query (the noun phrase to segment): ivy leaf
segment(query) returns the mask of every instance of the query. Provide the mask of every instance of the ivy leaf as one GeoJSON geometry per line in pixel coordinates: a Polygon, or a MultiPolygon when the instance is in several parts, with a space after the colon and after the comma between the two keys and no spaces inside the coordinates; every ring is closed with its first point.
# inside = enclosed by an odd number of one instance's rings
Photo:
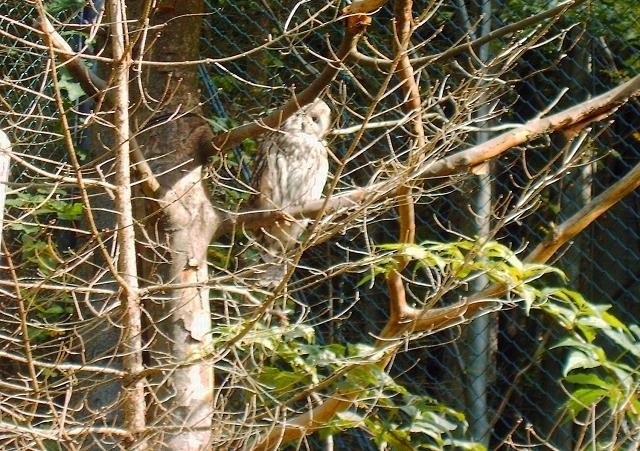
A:
{"type": "Polygon", "coordinates": [[[58,218],[65,220],[75,220],[79,218],[83,213],[84,207],[82,203],[69,203],[64,206],[64,208],[60,209],[57,213],[58,218]]]}
{"type": "Polygon", "coordinates": [[[295,385],[309,379],[306,375],[295,372],[282,370],[274,367],[265,367],[260,373],[257,378],[261,383],[267,385],[272,390],[280,393],[281,392],[292,390],[297,386],[295,385]]]}

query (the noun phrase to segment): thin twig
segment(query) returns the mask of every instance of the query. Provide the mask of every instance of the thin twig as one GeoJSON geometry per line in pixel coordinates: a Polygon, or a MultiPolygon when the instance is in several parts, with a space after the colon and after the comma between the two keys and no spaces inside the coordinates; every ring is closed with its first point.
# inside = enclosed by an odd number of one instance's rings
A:
{"type": "MultiPolygon", "coordinates": [[[[113,92],[113,105],[115,109],[113,119],[113,127],[115,147],[115,205],[119,232],[116,237],[119,249],[119,263],[118,267],[121,279],[119,296],[123,313],[123,332],[122,343],[124,350],[122,361],[124,371],[128,374],[137,374],[143,370],[142,353],[142,343],[141,306],[139,297],[136,243],[134,223],[130,169],[129,90],[129,69],[131,65],[131,59],[126,40],[127,30],[124,0],[111,0],[106,4],[111,23],[111,41],[115,65],[113,78],[115,85],[113,92]]],[[[123,403],[124,421],[133,437],[145,428],[146,405],[143,380],[138,380],[123,387],[123,403]]]]}
{"type": "MultiPolygon", "coordinates": [[[[436,64],[444,62],[461,54],[472,50],[476,50],[489,42],[493,40],[527,28],[549,18],[556,17],[560,17],[568,10],[576,7],[585,2],[587,0],[575,0],[564,2],[555,7],[514,23],[504,26],[468,43],[464,43],[450,48],[443,52],[434,55],[430,55],[411,59],[410,64],[415,65],[436,64]]],[[[361,53],[355,47],[350,54],[350,58],[359,63],[362,64],[385,69],[390,66],[391,60],[383,58],[369,56],[361,53]]]]}
{"type": "Polygon", "coordinates": [[[334,60],[326,65],[324,69],[312,83],[306,88],[293,96],[283,107],[256,121],[230,130],[215,137],[213,143],[213,147],[207,150],[211,153],[206,157],[223,150],[231,148],[237,145],[245,139],[256,136],[278,127],[281,123],[305,105],[311,103],[330,83],[342,68],[343,62],[356,43],[364,28],[345,26],[345,32],[334,60]]]}

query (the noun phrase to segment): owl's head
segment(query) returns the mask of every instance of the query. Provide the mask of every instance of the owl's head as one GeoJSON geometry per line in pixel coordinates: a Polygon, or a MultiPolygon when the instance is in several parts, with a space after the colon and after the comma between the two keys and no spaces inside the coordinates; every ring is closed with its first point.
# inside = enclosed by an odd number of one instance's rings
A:
{"type": "Polygon", "coordinates": [[[281,125],[281,130],[292,133],[300,132],[315,136],[320,139],[324,137],[329,130],[331,122],[331,111],[328,105],[322,99],[317,99],[310,104],[304,106],[300,110],[290,117],[281,125]]]}

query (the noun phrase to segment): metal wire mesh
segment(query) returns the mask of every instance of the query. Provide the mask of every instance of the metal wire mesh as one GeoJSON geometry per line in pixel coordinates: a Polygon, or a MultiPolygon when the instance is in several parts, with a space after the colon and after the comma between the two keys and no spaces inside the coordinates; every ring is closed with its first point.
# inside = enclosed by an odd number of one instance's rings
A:
{"type": "MultiPolygon", "coordinates": [[[[565,33],[565,40],[559,45],[544,45],[528,50],[506,78],[515,80],[499,100],[510,113],[502,119],[518,123],[531,119],[567,89],[556,108],[567,107],[614,86],[624,74],[635,73],[640,64],[637,39],[626,39],[617,24],[608,23],[606,16],[610,5],[598,5],[590,16],[586,7],[567,14],[552,27],[552,33],[565,33]]],[[[553,422],[553,414],[566,398],[558,381],[565,361],[562,351],[542,351],[562,335],[542,316],[525,317],[521,312],[507,311],[492,319],[495,373],[488,376],[492,443],[500,443],[513,433],[526,443],[526,427],[549,432],[552,442],[561,449],[571,441],[571,431],[553,422]]],[[[638,317],[638,276],[640,268],[638,196],[635,192],[605,217],[591,226],[556,263],[571,276],[571,285],[594,301],[613,304],[617,314],[632,321],[638,317]]],[[[286,85],[305,86],[317,71],[308,54],[325,50],[326,37],[339,33],[335,25],[327,25],[304,36],[312,51],[285,50],[274,55],[254,56],[221,68],[210,68],[211,79],[217,81],[222,104],[229,105],[229,116],[242,123],[243,112],[249,115],[286,98],[286,85]],[[268,89],[266,100],[242,89],[243,83],[224,78],[231,72],[264,83],[282,84],[283,90],[268,89]],[[261,60],[275,63],[258,75],[254,66],[261,60]]],[[[459,385],[471,382],[459,355],[471,352],[471,337],[450,332],[429,338],[421,349],[397,357],[392,373],[418,393],[428,393],[463,411],[473,400],[465,399],[459,385]]],[[[271,1],[268,13],[257,16],[253,10],[230,3],[210,5],[215,12],[203,41],[203,52],[214,57],[226,55],[231,47],[237,54],[262,42],[271,30],[281,31],[290,5],[271,1]]],[[[636,131],[640,125],[640,104],[631,101],[613,117],[614,124],[595,140],[592,157],[596,161],[587,175],[592,197],[599,193],[637,163],[640,151],[636,131]]],[[[550,222],[558,222],[582,206],[579,193],[567,186],[548,195],[553,208],[541,208],[521,222],[509,227],[509,236],[503,237],[516,247],[536,242],[543,237],[550,222]]],[[[323,332],[329,340],[366,342],[384,324],[385,306],[376,301],[384,296],[379,287],[359,290],[362,300],[346,321],[334,322],[323,332]]],[[[425,198],[420,205],[418,239],[443,238],[440,229],[433,224],[459,221],[468,216],[466,194],[434,203],[425,198]]],[[[429,56],[445,50],[467,33],[460,9],[452,4],[421,33],[427,43],[420,50],[429,56]],[[445,30],[433,39],[435,29],[445,30]]],[[[326,316],[332,315],[326,305],[339,309],[356,289],[357,280],[345,277],[332,280],[331,287],[300,295],[309,306],[324,307],[326,316]]],[[[363,236],[348,236],[309,252],[304,261],[308,265],[328,266],[327,262],[350,258],[348,249],[366,246],[363,236]]],[[[519,162],[505,157],[494,166],[494,196],[507,195],[525,180],[517,180],[519,162]]],[[[526,6],[513,2],[494,2],[494,29],[527,16],[526,6]]],[[[392,214],[369,226],[369,234],[379,242],[394,242],[398,233],[392,214]]],[[[353,183],[367,179],[376,156],[368,154],[354,162],[353,183]]],[[[391,55],[391,38],[378,28],[367,36],[377,49],[391,55]]],[[[449,65],[425,67],[420,76],[435,81],[452,75],[449,65]]],[[[341,445],[375,449],[368,441],[352,437],[341,445]]],[[[348,105],[361,113],[369,104],[354,94],[348,105]]],[[[331,141],[333,150],[340,157],[349,143],[336,137],[331,141]]],[[[540,143],[540,153],[558,152],[559,143],[540,143]]],[[[346,75],[337,82],[349,94],[357,92],[346,75]]],[[[387,8],[376,15],[377,24],[385,24],[393,15],[387,8]]],[[[340,110],[337,126],[351,124],[352,114],[340,110]]],[[[629,19],[637,8],[630,3],[616,11],[629,19]]],[[[472,1],[465,4],[478,20],[481,3],[472,1]]],[[[525,164],[532,168],[541,164],[533,154],[525,164]]],[[[494,51],[502,45],[497,41],[490,46],[494,51]]],[[[638,28],[638,19],[634,18],[628,23],[638,28]]],[[[358,66],[359,75],[368,70],[376,71],[358,66]]],[[[544,1],[538,7],[548,6],[544,1]]]]}
{"type": "MultiPolygon", "coordinates": [[[[340,33],[335,5],[295,4],[321,13],[295,37],[263,50],[251,50],[296,25],[292,2],[207,2],[210,12],[206,17],[201,49],[202,57],[234,59],[201,68],[204,101],[214,122],[227,126],[246,122],[281,104],[290,94],[292,86],[307,86],[324,66],[319,56],[332,52],[332,37],[340,33]]],[[[563,39],[529,49],[503,78],[509,82],[492,100],[508,111],[500,120],[520,123],[534,117],[567,89],[555,108],[560,109],[606,90],[640,69],[640,12],[632,1],[581,7],[552,25],[549,33],[562,35],[563,39]]],[[[563,351],[546,349],[562,335],[542,316],[511,310],[492,316],[486,327],[491,328],[491,350],[495,371],[488,375],[492,441],[499,443],[512,434],[527,442],[527,426],[546,431],[559,449],[571,441],[571,431],[553,423],[553,414],[567,397],[558,382],[564,363],[563,351]]],[[[612,304],[616,314],[634,323],[640,315],[640,195],[636,191],[590,227],[556,263],[570,275],[572,286],[596,302],[612,304]]],[[[592,157],[564,187],[546,193],[546,205],[533,211],[527,218],[509,225],[501,238],[516,248],[540,241],[551,222],[558,222],[582,206],[581,196],[596,196],[640,161],[640,104],[636,100],[620,108],[606,129],[594,128],[592,157]],[[588,194],[578,190],[578,177],[587,178],[588,194]]],[[[12,115],[0,118],[0,127],[10,126],[16,149],[37,166],[45,157],[48,165],[65,158],[58,145],[58,121],[49,112],[54,110],[51,83],[42,73],[48,56],[14,41],[3,41],[0,47],[2,101],[12,105],[12,115]],[[35,97],[31,91],[44,93],[35,97]]],[[[386,306],[378,300],[384,296],[384,286],[361,286],[354,276],[338,276],[313,290],[299,290],[295,295],[313,310],[311,317],[326,342],[369,342],[385,323],[386,306]],[[355,292],[360,298],[347,318],[325,322],[350,306],[355,292]]],[[[460,387],[479,375],[464,374],[468,363],[461,363],[461,355],[471,355],[473,338],[456,329],[422,339],[412,352],[399,354],[391,373],[418,394],[428,394],[463,411],[472,400],[464,398],[460,387]]],[[[293,292],[306,275],[304,267],[325,267],[354,258],[354,250],[367,248],[370,240],[380,243],[396,242],[398,231],[394,211],[379,215],[366,226],[367,234],[351,231],[307,252],[291,285],[293,292]]],[[[439,198],[426,194],[418,200],[418,240],[451,238],[438,224],[446,224],[463,235],[474,232],[460,223],[469,217],[468,200],[475,187],[463,184],[458,194],[439,198]]],[[[350,126],[370,108],[366,94],[380,89],[380,79],[374,66],[353,66],[358,77],[343,72],[326,93],[335,108],[335,129],[350,126]],[[367,79],[368,86],[357,85],[367,79]]],[[[452,2],[420,30],[424,55],[436,55],[464,39],[469,30],[466,25],[480,19],[482,4],[470,0],[465,4],[472,17],[461,17],[461,9],[452,2]]],[[[521,175],[547,161],[531,152],[528,162],[505,156],[492,167],[494,200],[517,191],[526,180],[521,175]]],[[[374,175],[386,148],[381,146],[365,150],[346,166],[337,189],[363,185],[374,175]]],[[[28,29],[20,25],[35,15],[26,2],[0,3],[0,28],[32,40],[28,29]]],[[[376,25],[366,38],[385,54],[392,55],[391,10],[386,7],[375,15],[376,25]]],[[[493,1],[494,29],[529,15],[526,6],[517,2],[493,1]]],[[[455,86],[457,73],[452,63],[422,67],[419,75],[433,85],[445,80],[455,86]]],[[[376,449],[362,431],[338,435],[338,448],[376,449]]],[[[252,159],[250,145],[236,149],[234,156],[247,183],[252,159]]],[[[330,135],[331,148],[339,160],[347,153],[349,135],[330,135]]],[[[534,144],[542,155],[558,152],[563,143],[545,141],[534,144]]],[[[497,52],[507,40],[492,42],[490,51],[497,52]]],[[[390,110],[384,119],[399,119],[403,113],[390,110]]],[[[401,93],[393,93],[387,101],[400,104],[401,93]]],[[[529,3],[528,8],[544,9],[546,2],[529,3]]],[[[30,182],[34,177],[26,173],[15,179],[30,182]]],[[[461,147],[472,142],[472,137],[461,137],[461,147]]],[[[401,154],[404,145],[398,140],[394,148],[401,154]]],[[[377,135],[370,133],[364,137],[374,141],[377,135]]],[[[451,105],[436,106],[447,112],[451,105]]]]}

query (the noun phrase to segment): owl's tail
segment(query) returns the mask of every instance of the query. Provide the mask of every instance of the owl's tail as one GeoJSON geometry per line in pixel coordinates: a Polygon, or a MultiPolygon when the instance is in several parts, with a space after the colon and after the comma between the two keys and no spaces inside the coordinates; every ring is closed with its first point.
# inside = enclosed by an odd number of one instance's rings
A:
{"type": "Polygon", "coordinates": [[[267,289],[272,289],[277,287],[286,276],[290,259],[289,250],[297,243],[296,238],[304,228],[301,224],[289,224],[286,226],[279,225],[276,227],[272,227],[267,230],[262,229],[256,233],[256,241],[260,246],[260,251],[261,259],[265,263],[256,269],[257,276],[257,284],[261,287],[267,289]]]}

